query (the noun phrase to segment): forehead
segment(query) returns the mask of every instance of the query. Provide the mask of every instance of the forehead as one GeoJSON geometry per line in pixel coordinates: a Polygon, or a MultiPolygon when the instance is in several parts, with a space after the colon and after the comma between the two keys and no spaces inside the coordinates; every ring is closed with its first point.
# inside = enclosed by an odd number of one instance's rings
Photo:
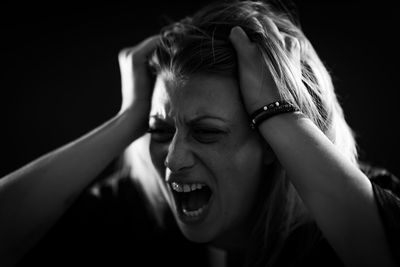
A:
{"type": "Polygon", "coordinates": [[[234,77],[211,75],[194,75],[181,82],[159,75],[156,82],[153,94],[151,116],[155,116],[163,118],[170,118],[181,117],[184,119],[189,119],[193,117],[204,115],[213,115],[228,119],[241,111],[242,105],[239,95],[239,90],[237,82],[234,77]]]}

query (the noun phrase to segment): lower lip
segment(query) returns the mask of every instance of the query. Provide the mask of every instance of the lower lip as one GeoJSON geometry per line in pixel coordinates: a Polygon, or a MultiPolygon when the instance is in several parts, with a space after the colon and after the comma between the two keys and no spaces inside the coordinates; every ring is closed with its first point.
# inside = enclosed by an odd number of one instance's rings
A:
{"type": "Polygon", "coordinates": [[[202,223],[204,221],[208,214],[213,200],[213,197],[212,194],[207,204],[201,208],[203,210],[197,215],[191,216],[185,214],[180,206],[181,205],[175,205],[177,210],[178,216],[181,222],[191,225],[198,224],[202,223]]]}

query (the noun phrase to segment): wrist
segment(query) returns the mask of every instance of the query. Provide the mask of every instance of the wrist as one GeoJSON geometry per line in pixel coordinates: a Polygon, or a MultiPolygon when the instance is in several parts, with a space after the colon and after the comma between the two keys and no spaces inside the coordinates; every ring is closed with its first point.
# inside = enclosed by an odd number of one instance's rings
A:
{"type": "Polygon", "coordinates": [[[143,116],[148,116],[150,110],[151,104],[149,101],[141,100],[136,100],[129,103],[130,104],[125,104],[121,105],[119,112],[118,111],[119,114],[124,113],[131,113],[140,114],[143,116]]]}
{"type": "Polygon", "coordinates": [[[282,101],[282,96],[281,96],[277,93],[275,94],[271,94],[260,96],[256,99],[253,101],[247,101],[246,105],[246,109],[248,113],[250,116],[256,111],[262,107],[268,104],[273,103],[277,101],[282,101]]]}
{"type": "Polygon", "coordinates": [[[144,134],[148,129],[148,118],[150,109],[150,105],[144,102],[135,102],[135,103],[126,107],[121,107],[120,111],[118,112],[117,116],[121,117],[125,117],[124,121],[126,121],[129,125],[129,127],[134,134],[136,136],[140,136],[144,134]]]}
{"type": "Polygon", "coordinates": [[[262,106],[253,111],[250,116],[251,120],[251,127],[252,129],[256,129],[261,123],[275,116],[286,113],[293,113],[299,111],[299,108],[295,105],[287,101],[283,100],[279,100],[262,106]]]}

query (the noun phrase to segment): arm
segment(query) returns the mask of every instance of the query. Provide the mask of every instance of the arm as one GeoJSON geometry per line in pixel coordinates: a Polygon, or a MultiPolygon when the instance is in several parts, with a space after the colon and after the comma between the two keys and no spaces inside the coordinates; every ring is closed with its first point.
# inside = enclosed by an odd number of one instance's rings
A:
{"type": "Polygon", "coordinates": [[[150,81],[147,75],[145,63],[147,54],[151,52],[158,39],[154,37],[146,40],[134,48],[124,50],[119,54],[119,59],[121,71],[123,99],[121,111],[113,118],[96,129],[76,140],[56,150],[45,155],[10,174],[0,180],[0,266],[10,266],[16,263],[25,253],[31,249],[61,216],[86,186],[118,155],[133,141],[145,132],[147,123],[151,92],[150,87],[150,81]]]}
{"type": "Polygon", "coordinates": [[[371,184],[367,177],[355,166],[341,155],[337,149],[325,135],[308,119],[296,114],[284,114],[270,119],[261,124],[259,129],[261,133],[271,146],[305,204],[328,240],[332,246],[345,263],[350,266],[391,266],[389,250],[374,198],[371,184]]]}
{"type": "MultiPolygon", "coordinates": [[[[336,252],[347,266],[394,266],[390,253],[376,205],[371,184],[367,177],[353,164],[340,154],[341,153],[312,121],[297,113],[278,115],[263,122],[259,127],[260,133],[271,147],[288,175],[309,211],[336,252]]],[[[265,104],[272,102],[279,97],[278,89],[272,78],[261,75],[262,63],[259,59],[257,47],[251,43],[247,36],[241,28],[233,28],[230,38],[238,54],[240,79],[240,86],[246,107],[250,113],[265,104]],[[263,85],[260,91],[259,83],[263,85]]],[[[275,26],[271,21],[270,29],[278,40],[284,40],[275,26]]],[[[299,55],[293,55],[294,59],[299,59],[299,55]]],[[[292,49],[300,49],[294,45],[292,49]]]]}

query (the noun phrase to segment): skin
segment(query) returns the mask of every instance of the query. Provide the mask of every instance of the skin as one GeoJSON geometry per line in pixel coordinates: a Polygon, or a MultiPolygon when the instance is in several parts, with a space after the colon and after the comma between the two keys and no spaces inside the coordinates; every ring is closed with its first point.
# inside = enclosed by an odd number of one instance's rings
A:
{"type": "Polygon", "coordinates": [[[192,241],[201,242],[211,242],[223,244],[238,244],[248,232],[249,220],[250,216],[262,177],[262,167],[266,160],[266,145],[257,132],[250,129],[247,113],[241,101],[237,80],[233,77],[202,75],[192,75],[186,82],[180,83],[165,78],[159,74],[154,90],[150,118],[150,127],[153,131],[150,147],[152,160],[167,190],[170,205],[180,228],[185,236],[192,241]],[[172,181],[187,182],[204,182],[212,189],[213,194],[209,211],[205,219],[195,224],[187,224],[179,218],[177,209],[168,183],[172,181]]]}
{"type": "MultiPolygon", "coordinates": [[[[231,241],[226,237],[231,231],[246,233],[246,217],[250,212],[254,200],[253,196],[260,181],[259,171],[262,159],[267,161],[273,157],[263,156],[260,148],[264,141],[254,132],[249,132],[246,111],[250,113],[261,106],[274,100],[277,96],[278,89],[268,74],[261,76],[263,66],[255,45],[251,43],[242,29],[236,27],[232,30],[230,38],[238,54],[240,90],[245,109],[239,103],[240,96],[237,83],[214,79],[204,86],[206,93],[194,89],[204,83],[191,76],[193,86],[181,85],[185,90],[173,90],[174,86],[164,81],[164,93],[159,94],[157,90],[162,83],[158,81],[154,99],[160,99],[159,109],[153,109],[169,120],[168,124],[176,130],[169,144],[158,144],[159,152],[155,153],[154,142],[151,147],[155,165],[164,179],[200,179],[210,184],[216,197],[209,214],[202,224],[190,226],[180,223],[181,229],[188,238],[197,241],[223,240],[226,244],[231,241]],[[188,123],[189,117],[206,111],[220,112],[229,110],[231,125],[222,127],[231,129],[228,135],[211,144],[202,144],[194,137],[198,135],[188,123]],[[224,93],[228,83],[231,90],[229,94],[224,93]],[[188,91],[197,94],[197,98],[187,95],[188,91]],[[230,101],[224,102],[229,95],[236,96],[230,101]],[[222,175],[222,166],[226,167],[225,172],[232,175],[222,175]],[[168,163],[166,168],[162,167],[165,159],[168,163]],[[230,205],[237,205],[234,209],[226,208],[230,205]],[[208,88],[219,88],[211,93],[208,88]],[[246,169],[247,163],[254,167],[246,169]],[[239,165],[250,172],[245,173],[239,165]],[[210,158],[219,163],[219,168],[210,158]],[[216,110],[209,110],[212,105],[216,110]]],[[[128,145],[145,132],[149,114],[152,89],[146,66],[147,57],[157,45],[158,37],[152,37],[135,46],[121,51],[119,58],[121,74],[123,100],[120,112],[111,119],[85,135],[41,157],[0,179],[0,266],[13,266],[38,242],[70,206],[80,193],[103,169],[112,159],[121,154],[128,145]]],[[[394,266],[374,199],[370,181],[355,166],[344,158],[337,149],[311,121],[295,114],[284,114],[270,119],[260,125],[259,130],[262,137],[271,147],[312,215],[336,252],[347,266],[394,266]]],[[[295,40],[290,44],[271,21],[266,27],[269,33],[291,52],[291,60],[299,61],[299,47],[295,40]]],[[[201,123],[217,124],[209,121],[201,123]]]]}
{"type": "MultiPolygon", "coordinates": [[[[371,183],[361,170],[342,155],[338,149],[310,119],[298,113],[288,113],[275,116],[259,124],[258,130],[274,151],[279,161],[314,219],[332,247],[347,266],[395,266],[386,238],[381,219],[379,215],[371,183]]],[[[246,108],[249,113],[266,103],[275,101],[279,91],[270,74],[260,75],[264,65],[260,59],[259,52],[256,45],[250,41],[245,32],[239,27],[235,27],[231,30],[230,39],[237,53],[239,64],[240,88],[246,108]]],[[[269,34],[279,42],[281,46],[285,48],[295,68],[299,69],[300,63],[300,46],[296,39],[282,35],[275,24],[270,19],[266,25],[269,34]]]]}
{"type": "Polygon", "coordinates": [[[146,132],[148,116],[150,105],[150,98],[152,90],[150,77],[147,72],[147,57],[154,49],[157,44],[159,37],[154,35],[135,46],[122,50],[119,55],[123,99],[119,113],[108,121],[81,137],[51,152],[46,154],[0,179],[0,266],[14,266],[27,252],[31,250],[70,206],[80,194],[116,156],[120,155],[129,144],[146,132]]]}

